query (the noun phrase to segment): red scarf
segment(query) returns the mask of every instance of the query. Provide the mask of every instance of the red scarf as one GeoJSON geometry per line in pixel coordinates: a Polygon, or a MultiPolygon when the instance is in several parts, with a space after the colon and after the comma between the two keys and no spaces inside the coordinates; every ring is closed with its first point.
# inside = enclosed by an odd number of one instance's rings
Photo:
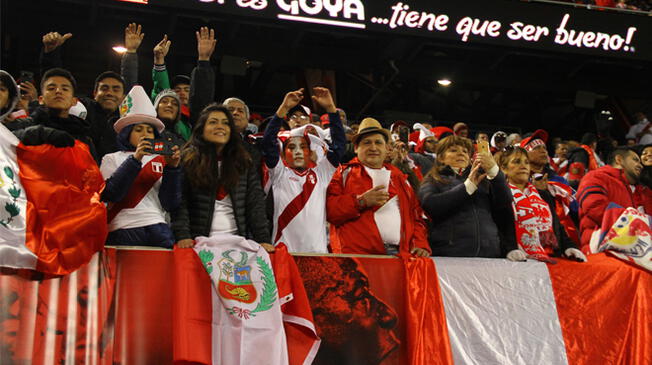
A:
{"type": "Polygon", "coordinates": [[[552,261],[548,256],[559,246],[554,231],[552,214],[548,205],[540,196],[535,187],[529,182],[523,191],[509,183],[513,198],[513,206],[515,218],[516,236],[519,247],[524,250],[527,254],[540,261],[552,261]]]}

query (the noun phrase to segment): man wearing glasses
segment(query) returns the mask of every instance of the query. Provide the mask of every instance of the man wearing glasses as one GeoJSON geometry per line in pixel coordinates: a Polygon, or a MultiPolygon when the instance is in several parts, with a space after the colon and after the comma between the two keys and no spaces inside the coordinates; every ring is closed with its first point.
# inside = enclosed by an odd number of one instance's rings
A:
{"type": "Polygon", "coordinates": [[[288,123],[291,129],[294,129],[311,123],[311,112],[309,108],[300,104],[293,107],[288,113],[288,123]]]}

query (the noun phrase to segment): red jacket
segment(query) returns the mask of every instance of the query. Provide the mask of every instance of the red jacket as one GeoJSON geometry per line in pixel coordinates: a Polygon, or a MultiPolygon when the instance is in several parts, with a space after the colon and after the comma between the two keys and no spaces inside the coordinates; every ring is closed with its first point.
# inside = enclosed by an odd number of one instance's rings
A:
{"type": "MultiPolygon", "coordinates": [[[[385,254],[385,248],[374,218],[374,213],[379,207],[359,209],[357,197],[372,188],[372,180],[365,170],[362,164],[355,158],[348,164],[339,167],[332,179],[327,191],[327,218],[331,225],[331,246],[334,253],[371,254],[385,254]]],[[[426,238],[426,228],[423,218],[423,214],[417,198],[403,173],[395,167],[389,164],[383,166],[391,171],[389,193],[391,197],[398,196],[402,230],[399,250],[404,253],[409,253],[410,249],[417,247],[430,251],[430,247],[426,238]]]]}
{"type": "Polygon", "coordinates": [[[580,218],[581,242],[583,251],[588,252],[588,248],[592,233],[597,229],[601,228],[603,216],[607,206],[611,203],[615,203],[623,207],[632,207],[637,208],[645,204],[642,196],[644,193],[639,185],[634,193],[631,191],[629,182],[624,175],[623,170],[615,168],[611,166],[604,166],[588,173],[582,178],[576,195],[580,206],[579,214],[580,218]]]}

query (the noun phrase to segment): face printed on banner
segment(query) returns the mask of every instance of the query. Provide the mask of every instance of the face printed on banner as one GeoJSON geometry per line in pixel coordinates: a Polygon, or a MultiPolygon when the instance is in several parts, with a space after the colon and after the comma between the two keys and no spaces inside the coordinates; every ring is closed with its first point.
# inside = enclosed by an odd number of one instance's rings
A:
{"type": "Polygon", "coordinates": [[[291,137],[286,144],[284,157],[287,164],[290,168],[304,169],[308,167],[311,156],[311,152],[308,146],[307,140],[303,137],[291,137]]]}
{"type": "Polygon", "coordinates": [[[395,332],[397,321],[396,313],[370,290],[367,276],[354,258],[339,258],[303,257],[297,261],[310,302],[320,338],[322,342],[314,364],[359,364],[364,365],[379,364],[398,348],[399,342],[395,332]]]}
{"type": "Polygon", "coordinates": [[[137,147],[139,143],[141,137],[148,138],[152,139],[155,138],[154,129],[151,125],[144,123],[141,124],[134,125],[129,137],[129,141],[132,146],[137,147]]]}

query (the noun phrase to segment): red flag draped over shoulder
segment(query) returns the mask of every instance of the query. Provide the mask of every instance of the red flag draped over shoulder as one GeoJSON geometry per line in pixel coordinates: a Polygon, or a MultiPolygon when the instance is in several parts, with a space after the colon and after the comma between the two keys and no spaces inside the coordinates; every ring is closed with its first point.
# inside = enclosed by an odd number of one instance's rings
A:
{"type": "Polygon", "coordinates": [[[59,148],[49,145],[27,146],[20,144],[16,148],[20,179],[27,197],[27,218],[26,245],[38,258],[36,270],[42,272],[58,275],[68,274],[89,261],[94,253],[102,249],[107,235],[106,209],[98,196],[104,185],[102,176],[86,145],[77,140],[73,147],[59,148]]]}

